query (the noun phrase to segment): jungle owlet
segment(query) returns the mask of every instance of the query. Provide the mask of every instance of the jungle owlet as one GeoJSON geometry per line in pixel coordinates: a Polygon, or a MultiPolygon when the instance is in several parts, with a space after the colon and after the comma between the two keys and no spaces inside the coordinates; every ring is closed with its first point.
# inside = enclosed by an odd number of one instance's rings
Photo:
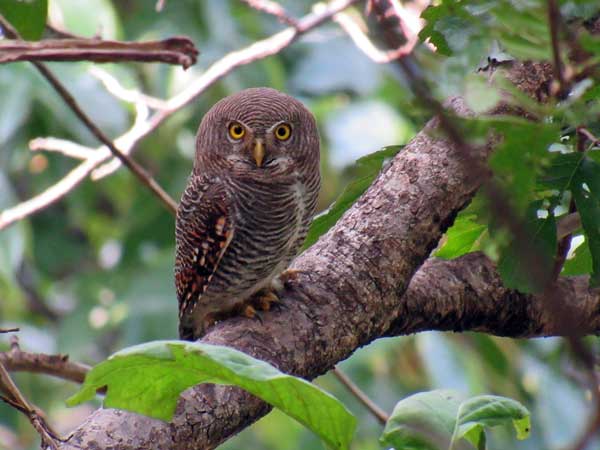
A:
{"type": "Polygon", "coordinates": [[[219,318],[239,311],[251,317],[257,297],[263,309],[268,309],[269,301],[276,299],[271,290],[271,282],[285,269],[296,254],[304,240],[316,206],[320,183],[320,153],[318,130],[313,116],[298,100],[270,88],[251,88],[225,98],[215,104],[203,118],[197,135],[194,167],[178,208],[176,224],[176,248],[175,281],[179,305],[180,337],[189,341],[204,335],[207,326],[219,318]]]}

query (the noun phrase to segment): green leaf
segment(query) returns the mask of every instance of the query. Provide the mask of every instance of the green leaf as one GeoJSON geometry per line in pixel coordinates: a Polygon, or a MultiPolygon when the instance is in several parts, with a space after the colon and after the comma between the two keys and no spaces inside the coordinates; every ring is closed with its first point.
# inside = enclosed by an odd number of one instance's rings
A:
{"type": "Polygon", "coordinates": [[[547,189],[555,189],[561,192],[561,193],[570,188],[574,177],[585,155],[583,152],[575,152],[573,153],[558,153],[552,156],[547,167],[544,169],[543,173],[540,177],[539,182],[540,187],[547,189]]]}
{"type": "Polygon", "coordinates": [[[561,274],[565,276],[571,276],[588,274],[592,272],[592,257],[586,240],[574,250],[574,256],[566,261],[563,267],[561,274]]]}
{"type": "Polygon", "coordinates": [[[595,287],[600,286],[600,164],[590,158],[586,157],[582,161],[573,179],[572,188],[573,198],[580,215],[587,243],[591,254],[592,264],[592,270],[590,278],[590,286],[595,287]]]}
{"type": "Polygon", "coordinates": [[[511,7],[510,2],[496,2],[491,12],[496,22],[490,31],[495,34],[509,53],[519,59],[538,59],[545,60],[550,58],[549,31],[544,9],[538,5],[538,7],[521,8],[511,7]]]}
{"type": "Polygon", "coordinates": [[[477,223],[476,219],[476,215],[467,210],[463,210],[457,217],[453,225],[446,233],[446,241],[442,247],[435,253],[436,257],[447,259],[452,259],[474,251],[478,250],[477,242],[487,230],[487,226],[477,223]]]}
{"type": "Polygon", "coordinates": [[[400,401],[395,407],[383,431],[380,441],[384,446],[391,446],[398,450],[428,450],[445,449],[449,447],[455,427],[458,410],[463,399],[458,392],[450,390],[436,390],[414,394],[400,401]]]}
{"type": "Polygon", "coordinates": [[[122,350],[96,366],[89,372],[81,389],[66,402],[72,406],[93,398],[99,388],[108,387],[104,403],[106,407],[125,409],[164,420],[172,419],[180,392],[199,383],[214,383],[238,386],[278,408],[310,429],[324,440],[332,449],[347,449],[353,436],[356,424],[355,418],[337,399],[305,380],[284,374],[265,362],[253,358],[241,352],[227,347],[197,343],[185,343],[181,341],[155,341],[122,350]]]}
{"type": "Polygon", "coordinates": [[[600,280],[600,151],[594,151],[559,154],[552,157],[540,180],[540,186],[550,189],[556,189],[560,191],[570,190],[581,218],[584,233],[586,241],[578,250],[575,257],[567,261],[563,273],[571,275],[576,274],[591,273],[590,286],[600,286],[600,280]]]}
{"type": "Polygon", "coordinates": [[[471,75],[466,78],[464,89],[465,91],[464,96],[467,103],[472,110],[476,113],[482,113],[488,111],[498,104],[501,99],[499,90],[494,86],[489,83],[489,81],[479,75],[471,75]]]}
{"type": "MultiPolygon", "coordinates": [[[[514,239],[503,252],[498,263],[498,270],[506,287],[517,290],[524,293],[532,293],[539,292],[545,285],[545,280],[534,280],[531,276],[531,272],[526,262],[523,258],[522,244],[514,239]]],[[[556,221],[554,216],[550,213],[547,218],[539,219],[536,218],[532,220],[531,217],[537,217],[537,208],[533,205],[527,215],[528,219],[528,226],[533,245],[537,250],[539,258],[544,260],[544,265],[539,269],[543,270],[546,279],[551,276],[553,268],[554,256],[556,252],[557,241],[556,236],[556,221]]]]}
{"type": "Polygon", "coordinates": [[[438,53],[447,56],[451,56],[452,52],[443,34],[435,29],[437,21],[449,16],[450,12],[447,4],[442,4],[437,6],[428,6],[422,13],[420,17],[426,21],[424,28],[419,33],[419,37],[422,42],[428,39],[436,48],[438,53]]]}
{"type": "Polygon", "coordinates": [[[489,121],[492,129],[502,136],[502,141],[490,159],[490,164],[495,174],[501,179],[506,190],[512,200],[513,205],[517,211],[523,212],[529,203],[533,200],[536,189],[536,182],[548,158],[548,147],[560,138],[560,129],[556,124],[548,123],[543,124],[529,121],[511,118],[496,118],[489,121]]]}
{"type": "Polygon", "coordinates": [[[464,448],[456,443],[461,439],[465,439],[478,450],[485,450],[486,441],[485,428],[512,423],[516,430],[518,439],[526,439],[530,431],[530,415],[527,409],[518,402],[504,397],[485,395],[464,399],[457,391],[447,390],[436,390],[416,394],[406,398],[398,403],[386,425],[380,440],[384,446],[390,446],[398,450],[442,450],[464,448]]]}
{"type": "Polygon", "coordinates": [[[482,395],[467,400],[461,404],[458,413],[456,438],[463,437],[475,427],[481,427],[481,431],[485,427],[491,427],[506,424],[512,422],[515,428],[518,440],[526,439],[529,435],[531,426],[529,412],[523,405],[516,401],[508,398],[490,395],[482,395]]]}
{"type": "Polygon", "coordinates": [[[23,39],[28,40],[40,40],[45,27],[48,6],[46,0],[2,0],[0,3],[0,12],[17,30],[23,39]]]}
{"type": "Polygon", "coordinates": [[[315,243],[319,237],[329,230],[339,219],[343,214],[366,190],[370,186],[377,175],[386,159],[391,158],[397,154],[403,146],[390,146],[361,158],[357,160],[355,164],[359,173],[358,177],[348,184],[333,205],[326,211],[315,218],[311,224],[303,248],[306,249],[315,243]]]}

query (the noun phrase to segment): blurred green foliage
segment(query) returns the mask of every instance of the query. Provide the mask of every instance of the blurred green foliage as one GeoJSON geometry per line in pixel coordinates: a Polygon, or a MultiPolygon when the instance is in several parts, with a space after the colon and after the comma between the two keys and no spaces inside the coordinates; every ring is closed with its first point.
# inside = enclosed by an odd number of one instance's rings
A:
{"type": "MultiPolygon", "coordinates": [[[[120,348],[156,339],[173,339],[176,335],[176,302],[172,279],[174,233],[172,216],[123,168],[104,180],[84,182],[63,200],[0,233],[0,325],[21,327],[20,344],[27,351],[68,353],[72,359],[94,364],[120,348]]],[[[323,140],[322,164],[323,184],[319,206],[323,210],[341,193],[348,181],[363,175],[350,162],[386,146],[404,144],[425,122],[429,115],[418,103],[394,67],[372,64],[337,26],[327,23],[279,54],[238,69],[170,119],[138,146],[135,156],[173,197],[179,198],[191,168],[195,131],[204,113],[217,99],[246,87],[263,85],[281,89],[302,99],[316,115],[323,140]]],[[[592,408],[562,339],[509,340],[471,333],[447,334],[428,332],[413,336],[380,340],[357,352],[340,366],[384,410],[391,412],[399,400],[419,391],[441,388],[457,389],[466,395],[495,394],[516,398],[532,412],[532,435],[527,441],[516,442],[509,428],[494,429],[488,436],[489,448],[548,449],[563,447],[580,435],[592,408]]],[[[493,130],[501,129],[508,137],[492,165],[528,223],[566,214],[572,193],[583,215],[583,226],[574,239],[580,244],[565,266],[564,273],[599,273],[597,172],[595,152],[588,152],[586,165],[573,164],[576,144],[575,126],[584,126],[598,135],[599,87],[594,80],[583,80],[568,99],[542,107],[522,99],[523,106],[548,119],[534,126],[514,120],[474,121],[464,125],[476,143],[493,130]],[[549,180],[562,185],[543,186],[549,180]]],[[[164,11],[156,13],[153,0],[49,0],[48,13],[52,22],[76,34],[127,40],[158,39],[180,34],[189,36],[202,51],[198,64],[187,70],[155,64],[108,64],[101,66],[127,86],[164,99],[174,94],[222,56],[281,29],[281,23],[234,0],[167,1],[164,11]]],[[[482,61],[492,58],[545,58],[551,54],[544,1],[493,0],[471,1],[443,0],[423,14],[430,21],[420,35],[438,45],[437,54],[420,45],[414,55],[438,99],[462,93],[475,111],[483,111],[499,98],[499,93],[472,74],[482,61]]],[[[54,136],[96,146],[94,139],[28,63],[0,66],[0,210],[45,190],[72,170],[78,162],[57,153],[34,153],[27,148],[30,140],[40,136],[54,136]]],[[[104,132],[113,138],[127,130],[134,115],[133,107],[112,97],[89,72],[91,63],[49,64],[104,132]]],[[[479,195],[447,234],[444,258],[481,248],[497,259],[511,246],[510,238],[493,224],[493,208],[479,195]]],[[[316,436],[276,411],[222,446],[229,450],[251,448],[277,449],[324,448],[316,436]]],[[[67,382],[25,373],[14,376],[25,395],[46,412],[59,432],[68,432],[90,412],[92,405],[67,410],[63,401],[78,388],[67,382]]],[[[329,374],[315,381],[343,401],[359,420],[353,449],[379,449],[380,424],[329,374]]],[[[38,437],[24,417],[0,403],[0,446],[16,450],[38,448],[38,437]]],[[[597,10],[597,1],[562,0],[560,9],[570,22],[585,21],[597,10]]],[[[297,17],[309,11],[311,1],[281,1],[289,13],[297,17]]],[[[584,33],[580,44],[598,56],[599,39],[584,33]]],[[[7,348],[8,337],[0,334],[0,347],[7,348]]],[[[597,340],[588,341],[597,350],[597,340]]]]}

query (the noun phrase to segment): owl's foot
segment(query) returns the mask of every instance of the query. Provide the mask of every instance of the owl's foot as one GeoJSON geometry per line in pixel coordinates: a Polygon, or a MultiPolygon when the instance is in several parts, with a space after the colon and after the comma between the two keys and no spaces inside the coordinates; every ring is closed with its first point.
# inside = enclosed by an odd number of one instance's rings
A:
{"type": "Polygon", "coordinates": [[[266,288],[257,292],[252,298],[252,305],[257,309],[261,311],[267,311],[271,310],[273,306],[280,305],[280,300],[277,294],[271,289],[266,288]]]}
{"type": "Polygon", "coordinates": [[[242,309],[241,314],[242,316],[250,319],[257,320],[261,323],[261,326],[263,323],[263,319],[261,313],[258,311],[256,309],[253,305],[249,304],[245,304],[242,309]]]}
{"type": "Polygon", "coordinates": [[[246,304],[241,311],[241,315],[247,318],[253,319],[257,316],[257,312],[255,308],[251,305],[250,304],[246,304]]]}
{"type": "Polygon", "coordinates": [[[304,271],[295,269],[287,269],[280,274],[277,278],[277,284],[282,288],[290,289],[292,282],[298,281],[299,274],[304,273],[304,271]]]}

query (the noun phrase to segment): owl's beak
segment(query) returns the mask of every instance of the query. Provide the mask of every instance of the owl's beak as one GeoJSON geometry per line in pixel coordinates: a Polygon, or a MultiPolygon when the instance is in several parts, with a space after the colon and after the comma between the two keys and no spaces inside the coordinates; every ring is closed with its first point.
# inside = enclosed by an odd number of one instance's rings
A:
{"type": "Polygon", "coordinates": [[[252,153],[257,166],[257,167],[261,167],[262,165],[265,154],[264,144],[262,139],[255,139],[253,148],[252,153]]]}

